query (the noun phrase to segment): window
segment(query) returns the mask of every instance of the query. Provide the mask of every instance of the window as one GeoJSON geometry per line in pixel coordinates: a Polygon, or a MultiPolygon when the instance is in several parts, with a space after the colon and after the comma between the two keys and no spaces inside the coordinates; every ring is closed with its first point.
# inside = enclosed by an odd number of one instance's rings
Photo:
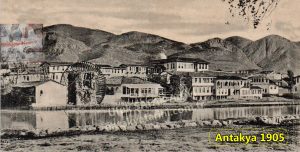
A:
{"type": "Polygon", "coordinates": [[[127,91],[126,87],[123,86],[123,94],[126,94],[126,89],[127,91]]]}
{"type": "Polygon", "coordinates": [[[142,95],[143,94],[145,93],[145,89],[143,87],[141,90],[142,95]]]}
{"type": "Polygon", "coordinates": [[[40,90],[40,96],[43,95],[43,90],[40,90]]]}
{"type": "Polygon", "coordinates": [[[195,78],[195,83],[197,83],[198,78],[195,78]]]}

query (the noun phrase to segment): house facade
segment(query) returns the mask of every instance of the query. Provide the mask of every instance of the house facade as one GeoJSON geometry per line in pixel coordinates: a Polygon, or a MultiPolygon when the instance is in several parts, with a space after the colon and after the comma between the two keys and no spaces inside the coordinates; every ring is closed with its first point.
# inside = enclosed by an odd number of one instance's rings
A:
{"type": "Polygon", "coordinates": [[[249,87],[244,87],[240,89],[240,99],[262,99],[262,93],[263,89],[259,87],[255,86],[251,86],[249,87]]]}
{"type": "Polygon", "coordinates": [[[61,82],[63,75],[67,69],[72,63],[70,62],[45,62],[41,64],[41,75],[42,73],[45,77],[45,80],[52,80],[57,82],[61,82]]]}
{"type": "Polygon", "coordinates": [[[211,100],[213,99],[214,91],[214,86],[215,78],[217,77],[211,76],[211,75],[200,72],[196,73],[192,73],[191,75],[192,81],[192,94],[193,100],[211,100]]]}
{"type": "Polygon", "coordinates": [[[263,94],[266,95],[278,95],[279,93],[279,87],[276,83],[265,76],[263,75],[255,75],[257,76],[252,76],[250,77],[251,83],[251,85],[259,87],[263,89],[263,94]]]}
{"type": "Polygon", "coordinates": [[[300,93],[300,75],[297,76],[296,75],[294,79],[295,83],[295,84],[293,88],[293,92],[296,93],[300,93]]]}
{"type": "Polygon", "coordinates": [[[171,72],[195,72],[208,71],[209,69],[209,62],[205,61],[201,59],[188,58],[180,57],[171,57],[167,59],[155,60],[152,61],[152,64],[157,65],[162,65],[164,66],[166,71],[171,72]]]}
{"type": "Polygon", "coordinates": [[[29,82],[20,83],[17,85],[13,87],[14,91],[15,94],[16,92],[16,96],[18,96],[21,98],[16,98],[20,100],[19,102],[21,106],[23,104],[26,106],[40,107],[57,106],[66,106],[67,104],[67,98],[68,94],[67,90],[67,86],[62,85],[54,81],[50,80],[49,81],[45,81],[29,82]]]}
{"type": "Polygon", "coordinates": [[[218,76],[216,77],[215,86],[215,98],[218,99],[236,99],[240,98],[241,90],[243,88],[250,88],[250,80],[236,76],[218,76]]]}
{"type": "MultiPolygon", "coordinates": [[[[119,78],[111,78],[115,80],[112,83],[110,79],[107,87],[111,90],[113,89],[114,90],[114,94],[112,94],[113,97],[116,100],[128,102],[139,102],[144,101],[146,102],[151,101],[156,98],[163,96],[164,89],[161,85],[156,83],[150,82],[138,77],[122,77],[121,79],[119,78]]],[[[106,95],[105,99],[112,98],[106,95]]]]}

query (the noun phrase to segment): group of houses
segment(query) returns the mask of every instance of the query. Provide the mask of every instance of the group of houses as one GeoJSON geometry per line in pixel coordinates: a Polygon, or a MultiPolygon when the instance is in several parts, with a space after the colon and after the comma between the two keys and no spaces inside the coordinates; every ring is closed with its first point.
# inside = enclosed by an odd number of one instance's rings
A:
{"type": "MultiPolygon", "coordinates": [[[[154,60],[147,64],[122,64],[118,66],[105,65],[101,64],[94,64],[94,69],[99,69],[102,75],[105,79],[105,96],[103,100],[131,102],[151,101],[156,98],[167,97],[174,97],[183,99],[186,101],[244,99],[261,99],[265,96],[279,96],[287,92],[287,83],[284,79],[285,75],[272,71],[260,71],[255,69],[232,71],[214,71],[209,68],[209,62],[201,59],[178,57],[170,57],[166,59],[154,60]]],[[[6,63],[1,65],[1,83],[2,91],[9,90],[14,90],[15,95],[21,92],[26,100],[28,105],[35,106],[61,106],[69,104],[81,105],[89,103],[97,104],[98,81],[94,78],[96,74],[91,71],[79,70],[85,67],[81,67],[74,75],[74,71],[68,70],[73,63],[63,62],[45,62],[41,63],[6,63]],[[80,81],[77,81],[78,77],[80,77],[80,81]]],[[[300,76],[296,76],[293,91],[299,93],[300,89],[299,82],[300,76]]]]}

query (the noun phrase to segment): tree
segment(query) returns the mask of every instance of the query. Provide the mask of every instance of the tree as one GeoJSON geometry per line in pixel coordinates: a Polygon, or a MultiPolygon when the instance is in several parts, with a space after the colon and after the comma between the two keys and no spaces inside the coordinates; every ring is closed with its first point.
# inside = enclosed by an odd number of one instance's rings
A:
{"type": "Polygon", "coordinates": [[[287,77],[288,88],[290,92],[291,94],[293,89],[293,88],[296,83],[294,78],[294,74],[293,71],[289,70],[287,71],[288,79],[287,77]]]}
{"type": "Polygon", "coordinates": [[[271,14],[277,6],[280,0],[221,0],[229,5],[229,12],[231,13],[232,17],[236,16],[240,16],[253,25],[253,28],[255,28],[255,30],[265,17],[271,14]]]}

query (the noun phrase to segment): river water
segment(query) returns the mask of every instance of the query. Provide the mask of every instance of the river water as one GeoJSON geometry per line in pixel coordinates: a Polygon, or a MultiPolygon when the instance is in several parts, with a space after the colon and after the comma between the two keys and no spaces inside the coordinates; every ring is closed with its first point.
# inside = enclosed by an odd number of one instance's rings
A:
{"type": "Polygon", "coordinates": [[[294,105],[292,106],[269,106],[247,107],[221,108],[192,109],[182,109],[176,110],[172,109],[142,110],[83,110],[49,111],[37,111],[15,110],[1,110],[1,129],[47,129],[49,130],[66,129],[74,127],[82,127],[88,125],[124,124],[139,123],[144,123],[142,124],[157,122],[162,122],[186,120],[211,120],[218,119],[216,120],[235,119],[246,118],[260,116],[271,116],[300,115],[300,105],[294,105]]]}

